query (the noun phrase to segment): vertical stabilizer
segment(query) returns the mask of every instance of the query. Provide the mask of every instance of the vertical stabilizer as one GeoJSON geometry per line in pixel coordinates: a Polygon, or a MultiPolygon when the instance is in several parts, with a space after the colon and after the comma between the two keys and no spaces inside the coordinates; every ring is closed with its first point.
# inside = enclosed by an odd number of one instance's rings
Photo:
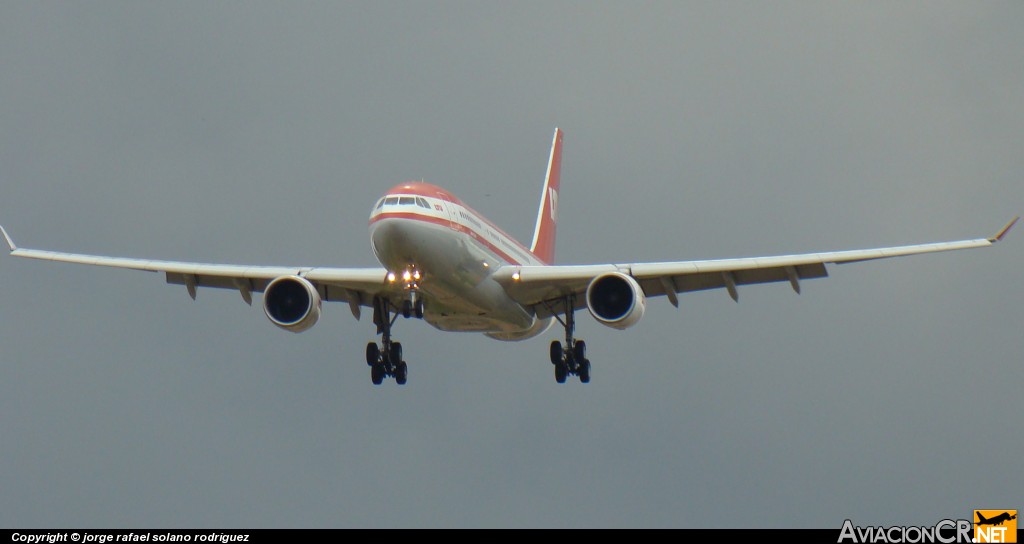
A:
{"type": "Polygon", "coordinates": [[[554,260],[558,205],[558,198],[563,134],[561,130],[556,127],[552,143],[545,181],[543,186],[531,250],[540,260],[547,264],[553,264],[554,260]]]}

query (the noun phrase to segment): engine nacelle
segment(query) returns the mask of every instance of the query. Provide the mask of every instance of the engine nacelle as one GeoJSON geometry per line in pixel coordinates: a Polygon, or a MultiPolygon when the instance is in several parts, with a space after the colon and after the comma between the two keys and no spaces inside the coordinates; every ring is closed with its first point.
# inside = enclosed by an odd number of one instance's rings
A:
{"type": "Polygon", "coordinates": [[[270,321],[282,329],[297,333],[305,331],[317,323],[321,312],[321,299],[314,285],[304,278],[297,276],[281,276],[271,281],[267,286],[264,292],[264,307],[265,313],[270,321]]]}
{"type": "Polygon", "coordinates": [[[644,313],[646,304],[646,298],[642,289],[635,279],[628,275],[618,272],[610,272],[593,279],[587,288],[586,297],[587,306],[592,316],[601,323],[607,326],[619,329],[625,329],[634,325],[641,319],[644,313]]]}

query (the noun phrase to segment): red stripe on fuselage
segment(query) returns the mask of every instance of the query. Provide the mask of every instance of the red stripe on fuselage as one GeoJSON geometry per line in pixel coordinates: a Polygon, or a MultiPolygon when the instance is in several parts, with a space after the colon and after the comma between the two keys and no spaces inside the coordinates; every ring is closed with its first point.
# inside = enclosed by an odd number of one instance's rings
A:
{"type": "MultiPolygon", "coordinates": [[[[380,220],[387,219],[400,219],[417,221],[442,226],[457,232],[465,234],[497,255],[508,263],[513,265],[522,266],[527,263],[522,263],[517,259],[499,248],[488,240],[484,239],[474,231],[458,223],[449,220],[445,218],[406,212],[381,212],[369,220],[370,225],[380,220]]],[[[514,239],[506,237],[510,242],[515,243],[514,239]]]]}
{"type": "Polygon", "coordinates": [[[499,234],[512,244],[527,254],[536,258],[539,262],[546,262],[541,259],[537,258],[535,254],[514,238],[490,221],[484,216],[467,205],[460,203],[460,205],[473,214],[480,220],[499,234]]]}

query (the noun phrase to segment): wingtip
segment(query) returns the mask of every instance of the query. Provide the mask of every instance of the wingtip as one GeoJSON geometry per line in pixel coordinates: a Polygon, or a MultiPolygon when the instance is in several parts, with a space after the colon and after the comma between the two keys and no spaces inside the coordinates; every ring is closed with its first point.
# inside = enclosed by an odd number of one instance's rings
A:
{"type": "Polygon", "coordinates": [[[5,229],[0,225],[0,231],[5,239],[9,247],[11,252],[17,250],[17,247],[5,229]]]}
{"type": "Polygon", "coordinates": [[[1002,241],[1005,236],[1014,226],[1019,220],[1021,216],[1016,216],[1003,227],[994,237],[989,239],[990,242],[997,242],[1002,241]]]}

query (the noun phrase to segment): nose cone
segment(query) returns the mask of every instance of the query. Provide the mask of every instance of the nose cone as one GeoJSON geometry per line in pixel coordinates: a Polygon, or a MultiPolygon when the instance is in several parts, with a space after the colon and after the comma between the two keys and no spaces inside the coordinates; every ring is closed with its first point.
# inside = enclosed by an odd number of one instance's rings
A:
{"type": "Polygon", "coordinates": [[[399,267],[412,261],[415,250],[412,230],[414,226],[408,221],[397,218],[383,218],[371,223],[370,228],[371,244],[378,261],[386,266],[399,267]]]}

